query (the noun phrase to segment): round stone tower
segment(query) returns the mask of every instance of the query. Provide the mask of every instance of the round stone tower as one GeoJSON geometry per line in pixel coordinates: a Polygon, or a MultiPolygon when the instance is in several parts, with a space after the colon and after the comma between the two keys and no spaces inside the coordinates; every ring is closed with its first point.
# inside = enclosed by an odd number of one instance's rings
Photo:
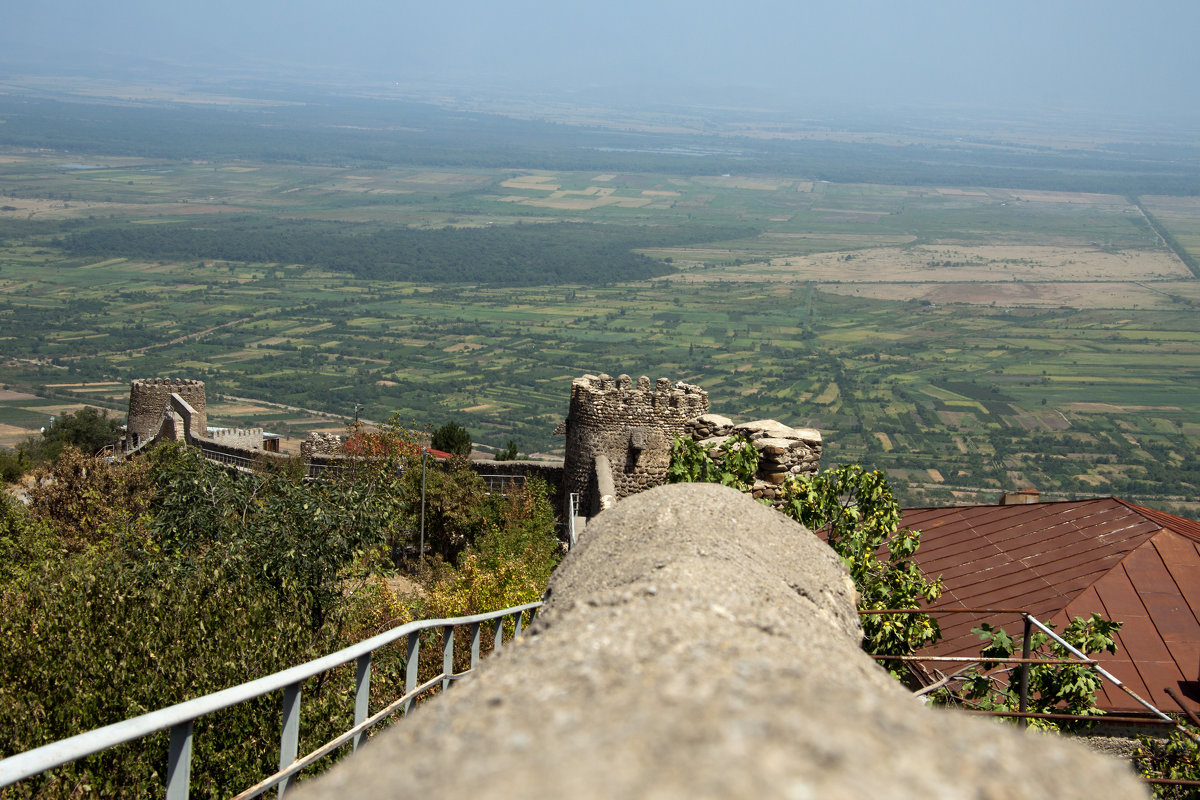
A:
{"type": "Polygon", "coordinates": [[[205,386],[203,381],[177,378],[154,378],[132,380],[127,425],[127,433],[136,445],[157,434],[161,426],[164,411],[169,408],[171,394],[178,394],[197,412],[193,420],[193,435],[204,436],[207,423],[205,386]]]}
{"type": "Polygon", "coordinates": [[[708,394],[699,387],[661,378],[652,386],[650,378],[643,376],[635,382],[626,374],[615,378],[602,374],[585,376],[573,380],[566,429],[567,438],[564,468],[566,492],[580,492],[583,510],[593,508],[595,500],[594,459],[599,454],[609,458],[617,499],[665,483],[673,437],[686,434],[686,422],[709,413],[708,394]]]}

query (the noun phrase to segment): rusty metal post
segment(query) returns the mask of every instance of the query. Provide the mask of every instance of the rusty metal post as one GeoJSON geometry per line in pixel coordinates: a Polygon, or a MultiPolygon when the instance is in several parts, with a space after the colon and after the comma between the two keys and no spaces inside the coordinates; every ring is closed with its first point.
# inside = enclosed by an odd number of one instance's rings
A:
{"type": "MultiPolygon", "coordinates": [[[[1032,624],[1027,613],[1023,615],[1024,627],[1022,650],[1022,658],[1027,660],[1020,666],[1019,687],[1019,712],[1024,713],[1028,712],[1029,698],[1029,682],[1031,665],[1027,661],[1031,656],[1031,638],[1032,624]]],[[[1018,717],[1018,725],[1022,730],[1028,727],[1028,717],[1018,717]]]]}

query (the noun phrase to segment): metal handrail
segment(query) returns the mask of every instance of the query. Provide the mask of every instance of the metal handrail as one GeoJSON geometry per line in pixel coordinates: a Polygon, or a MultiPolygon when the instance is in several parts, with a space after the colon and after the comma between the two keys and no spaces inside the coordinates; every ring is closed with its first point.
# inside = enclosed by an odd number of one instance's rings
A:
{"type": "Polygon", "coordinates": [[[339,745],[352,739],[355,750],[362,742],[368,728],[399,710],[407,712],[416,696],[440,683],[443,689],[470,670],[455,674],[453,667],[454,626],[470,625],[472,634],[470,669],[474,668],[480,656],[480,624],[495,621],[493,652],[502,650],[504,621],[510,617],[515,617],[515,636],[521,636],[524,611],[530,611],[531,622],[543,602],[539,601],[488,613],[456,618],[414,621],[390,630],[333,653],[274,674],[71,737],[0,760],[0,788],[76,760],[170,728],[166,793],[168,800],[186,800],[189,786],[194,721],[204,716],[275,691],[284,690],[283,728],[280,743],[280,771],[238,796],[251,798],[278,784],[281,796],[295,774],[339,745]],[[331,742],[301,758],[296,758],[302,681],[354,660],[357,664],[355,692],[355,726],[331,742]],[[408,635],[405,695],[368,719],[371,653],[375,650],[408,635]],[[416,685],[421,631],[440,627],[443,631],[443,672],[420,686],[416,685]]]}
{"type": "Polygon", "coordinates": [[[913,655],[873,655],[879,660],[981,663],[985,662],[1021,664],[1019,690],[1019,711],[1016,715],[1021,726],[1025,726],[1028,697],[1029,668],[1032,664],[1047,665],[1079,664],[1094,671],[1120,689],[1153,714],[1157,721],[1171,724],[1199,745],[1200,739],[1182,726],[1174,719],[1141,697],[1120,680],[1027,611],[1022,609],[970,608],[920,608],[914,609],[876,609],[859,611],[859,615],[905,614],[917,614],[934,615],[942,613],[966,613],[980,615],[1017,614],[1022,617],[1025,627],[1021,657],[945,657],[913,655]],[[1037,627],[1077,659],[1031,659],[1030,644],[1030,635],[1032,627],[1037,627]]]}

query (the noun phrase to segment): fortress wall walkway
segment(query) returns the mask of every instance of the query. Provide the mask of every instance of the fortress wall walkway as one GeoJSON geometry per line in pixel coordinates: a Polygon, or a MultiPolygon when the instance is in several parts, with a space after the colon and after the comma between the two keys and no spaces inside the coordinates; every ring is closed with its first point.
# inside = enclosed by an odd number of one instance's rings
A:
{"type": "Polygon", "coordinates": [[[294,793],[299,798],[434,796],[455,798],[572,797],[987,798],[991,800],[1149,796],[1127,767],[1068,741],[1015,730],[991,721],[924,707],[862,652],[851,583],[833,553],[804,528],[731,489],[707,483],[662,486],[624,500],[595,518],[552,578],[548,603],[520,643],[485,661],[477,672],[294,793]]]}

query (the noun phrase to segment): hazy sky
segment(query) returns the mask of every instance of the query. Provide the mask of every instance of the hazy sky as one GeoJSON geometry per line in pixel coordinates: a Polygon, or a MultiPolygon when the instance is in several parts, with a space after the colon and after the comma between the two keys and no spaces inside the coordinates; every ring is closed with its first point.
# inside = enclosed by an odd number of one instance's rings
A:
{"type": "Polygon", "coordinates": [[[519,91],[628,86],[694,89],[744,87],[812,99],[837,98],[866,106],[952,104],[1099,109],[1166,115],[1198,107],[1200,0],[952,0],[717,1],[713,0],[340,0],[41,0],[9,1],[0,22],[0,60],[17,67],[36,57],[83,64],[100,75],[125,59],[166,59],[178,64],[254,65],[293,75],[307,69],[357,72],[374,81],[421,82],[433,79],[519,91]]]}

